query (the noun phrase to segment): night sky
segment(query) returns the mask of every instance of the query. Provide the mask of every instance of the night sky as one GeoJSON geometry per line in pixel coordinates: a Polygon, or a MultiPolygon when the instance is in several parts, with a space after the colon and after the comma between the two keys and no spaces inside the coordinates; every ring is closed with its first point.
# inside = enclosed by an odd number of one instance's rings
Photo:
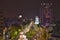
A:
{"type": "Polygon", "coordinates": [[[39,15],[40,5],[40,4],[42,1],[45,2],[49,2],[49,1],[53,3],[53,9],[54,11],[53,12],[56,18],[59,18],[60,16],[60,0],[0,0],[0,10],[4,10],[2,11],[5,17],[18,17],[19,14],[23,14],[21,15],[28,17],[32,17],[38,15],[39,15]]]}

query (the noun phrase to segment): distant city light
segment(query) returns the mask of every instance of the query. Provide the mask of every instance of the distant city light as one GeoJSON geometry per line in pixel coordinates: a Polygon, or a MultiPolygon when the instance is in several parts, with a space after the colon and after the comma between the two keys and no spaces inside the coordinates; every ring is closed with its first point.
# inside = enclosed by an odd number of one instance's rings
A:
{"type": "Polygon", "coordinates": [[[22,18],[22,15],[19,15],[19,18],[22,18]]]}
{"type": "Polygon", "coordinates": [[[35,18],[35,24],[39,24],[39,17],[37,15],[35,18]]]}

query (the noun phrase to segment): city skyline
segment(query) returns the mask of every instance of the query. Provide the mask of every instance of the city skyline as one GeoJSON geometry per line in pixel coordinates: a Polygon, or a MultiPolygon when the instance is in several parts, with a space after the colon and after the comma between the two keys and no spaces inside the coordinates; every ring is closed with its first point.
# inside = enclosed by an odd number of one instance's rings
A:
{"type": "Polygon", "coordinates": [[[24,16],[29,17],[41,16],[39,15],[40,13],[40,6],[41,2],[49,2],[53,3],[53,12],[55,16],[55,17],[59,19],[60,15],[60,13],[59,15],[60,11],[58,10],[60,10],[59,5],[60,7],[59,2],[59,0],[49,0],[51,1],[45,0],[16,0],[18,1],[14,0],[8,0],[10,1],[6,0],[2,0],[1,2],[0,0],[0,6],[1,4],[0,9],[4,11],[1,12],[3,12],[5,17],[18,17],[20,13],[24,16]]]}

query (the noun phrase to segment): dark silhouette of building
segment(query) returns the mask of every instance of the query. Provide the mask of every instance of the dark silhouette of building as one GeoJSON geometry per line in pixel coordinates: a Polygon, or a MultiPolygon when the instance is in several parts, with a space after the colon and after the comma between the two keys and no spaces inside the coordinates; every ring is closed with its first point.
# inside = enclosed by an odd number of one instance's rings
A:
{"type": "Polygon", "coordinates": [[[3,34],[4,22],[3,12],[0,12],[0,33],[1,37],[3,34]]]}

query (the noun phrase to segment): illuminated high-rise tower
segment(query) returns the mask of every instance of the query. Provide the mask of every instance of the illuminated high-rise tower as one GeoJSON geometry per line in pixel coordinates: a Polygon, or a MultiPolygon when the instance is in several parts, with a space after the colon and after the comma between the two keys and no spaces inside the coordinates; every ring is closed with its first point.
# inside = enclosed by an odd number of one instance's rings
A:
{"type": "Polygon", "coordinates": [[[50,23],[52,23],[53,14],[52,3],[41,3],[40,7],[41,5],[40,12],[41,23],[46,26],[49,26],[50,23]]]}

